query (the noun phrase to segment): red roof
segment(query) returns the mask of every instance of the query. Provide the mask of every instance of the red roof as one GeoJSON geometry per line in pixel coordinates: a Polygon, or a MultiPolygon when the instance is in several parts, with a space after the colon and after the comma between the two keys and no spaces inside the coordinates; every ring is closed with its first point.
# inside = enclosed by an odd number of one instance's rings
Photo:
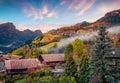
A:
{"type": "Polygon", "coordinates": [[[3,55],[2,58],[6,60],[7,58],[7,60],[12,59],[20,59],[24,56],[12,55],[3,55]]]}
{"type": "Polygon", "coordinates": [[[64,61],[64,54],[42,54],[41,56],[44,61],[47,62],[51,62],[64,61]]]}
{"type": "Polygon", "coordinates": [[[42,66],[42,65],[38,59],[22,59],[18,60],[5,60],[5,65],[6,69],[9,69],[7,70],[12,69],[20,69],[33,68],[37,68],[41,66],[42,66]]]}

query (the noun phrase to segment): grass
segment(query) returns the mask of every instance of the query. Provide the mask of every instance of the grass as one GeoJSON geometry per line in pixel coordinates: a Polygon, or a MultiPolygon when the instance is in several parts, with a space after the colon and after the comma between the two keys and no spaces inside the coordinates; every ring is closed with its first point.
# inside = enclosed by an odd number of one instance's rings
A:
{"type": "Polygon", "coordinates": [[[24,55],[23,52],[23,47],[21,47],[17,49],[12,52],[12,54],[17,55],[24,55]]]}
{"type": "Polygon", "coordinates": [[[54,42],[50,43],[46,45],[39,48],[38,49],[39,51],[40,49],[44,51],[44,53],[48,53],[48,49],[57,45],[59,42],[54,42]]]}
{"type": "Polygon", "coordinates": [[[46,43],[50,42],[54,40],[54,36],[51,34],[47,34],[49,33],[45,34],[44,35],[44,36],[42,40],[39,42],[45,42],[46,43]]]}
{"type": "Polygon", "coordinates": [[[25,79],[21,79],[14,82],[15,83],[26,83],[26,79],[24,78],[25,79]]]}

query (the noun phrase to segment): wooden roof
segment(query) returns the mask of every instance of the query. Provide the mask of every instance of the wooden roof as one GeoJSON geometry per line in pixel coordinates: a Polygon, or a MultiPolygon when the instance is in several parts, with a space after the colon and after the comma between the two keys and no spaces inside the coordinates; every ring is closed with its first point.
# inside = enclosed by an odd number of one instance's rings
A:
{"type": "Polygon", "coordinates": [[[5,60],[5,65],[6,69],[9,69],[7,70],[12,69],[21,69],[32,68],[36,68],[42,66],[42,65],[38,59],[21,59],[19,60],[5,60]]]}
{"type": "Polygon", "coordinates": [[[64,54],[42,54],[41,56],[44,61],[47,62],[59,62],[64,61],[64,54]]]}
{"type": "Polygon", "coordinates": [[[2,55],[2,59],[8,60],[11,59],[19,59],[23,58],[23,56],[13,55],[2,55]]]}

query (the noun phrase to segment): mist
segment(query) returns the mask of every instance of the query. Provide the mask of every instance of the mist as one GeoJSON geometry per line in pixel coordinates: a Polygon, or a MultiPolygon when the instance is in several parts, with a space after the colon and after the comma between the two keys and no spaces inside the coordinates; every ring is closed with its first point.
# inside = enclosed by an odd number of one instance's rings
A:
{"type": "Polygon", "coordinates": [[[111,28],[107,29],[108,32],[112,34],[119,34],[120,32],[120,26],[115,26],[113,27],[109,27],[111,28]]]}
{"type": "MultiPolygon", "coordinates": [[[[88,40],[98,35],[97,32],[99,31],[93,31],[95,32],[90,32],[83,34],[75,34],[75,35],[68,38],[64,38],[60,40],[59,44],[55,47],[49,49],[49,52],[52,53],[63,53],[66,46],[71,43],[76,39],[78,38],[79,39],[84,40],[82,41],[87,40],[88,40]]],[[[108,32],[112,34],[119,34],[120,32],[120,26],[113,26],[115,27],[111,27],[107,29],[108,32]]]]}
{"type": "Polygon", "coordinates": [[[95,36],[97,36],[97,31],[93,32],[92,32],[84,34],[76,34],[73,36],[68,38],[64,38],[60,40],[59,44],[55,47],[54,48],[50,48],[49,51],[51,53],[63,53],[66,46],[71,43],[76,39],[78,38],[79,39],[84,40],[82,41],[87,40],[88,40],[94,37],[95,36]]]}

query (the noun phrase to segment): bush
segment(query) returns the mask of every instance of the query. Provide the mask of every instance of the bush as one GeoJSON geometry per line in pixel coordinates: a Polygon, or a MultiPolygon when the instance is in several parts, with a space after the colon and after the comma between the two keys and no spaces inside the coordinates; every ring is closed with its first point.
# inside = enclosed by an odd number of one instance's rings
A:
{"type": "Polygon", "coordinates": [[[51,76],[43,76],[45,77],[41,77],[40,80],[48,81],[53,80],[53,77],[51,76]]]}
{"type": "Polygon", "coordinates": [[[76,83],[75,79],[76,78],[67,76],[63,76],[59,78],[53,77],[52,76],[52,80],[51,78],[48,83],[76,83]]]}
{"type": "Polygon", "coordinates": [[[59,78],[59,83],[76,83],[76,81],[74,77],[68,77],[70,76],[65,77],[67,76],[63,76],[59,78]]]}
{"type": "Polygon", "coordinates": [[[17,74],[19,75],[15,75],[13,76],[14,80],[24,79],[23,78],[25,77],[23,75],[17,74]]]}
{"type": "Polygon", "coordinates": [[[0,73],[0,81],[3,81],[5,78],[5,74],[4,73],[0,73]]]}

